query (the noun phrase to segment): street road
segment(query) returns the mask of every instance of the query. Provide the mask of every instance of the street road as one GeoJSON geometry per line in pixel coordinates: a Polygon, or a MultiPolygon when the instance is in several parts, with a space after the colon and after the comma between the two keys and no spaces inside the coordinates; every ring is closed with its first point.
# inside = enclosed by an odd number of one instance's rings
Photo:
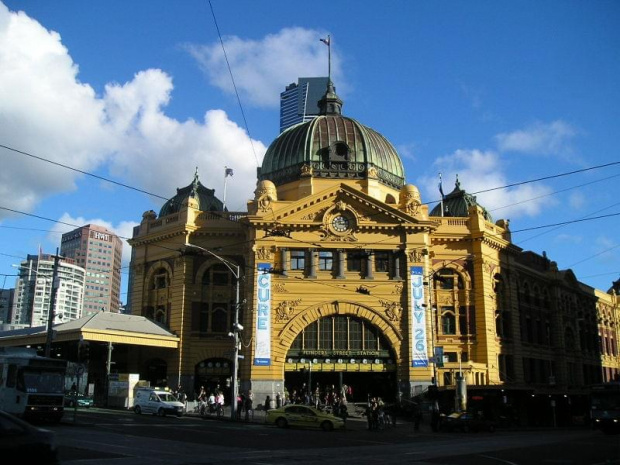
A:
{"type": "Polygon", "coordinates": [[[264,425],[259,416],[254,423],[233,422],[228,419],[202,418],[188,415],[181,418],[140,415],[125,411],[100,409],[80,410],[74,424],[72,412],[68,412],[62,424],[48,427],[57,433],[62,465],[105,464],[114,465],[149,465],[250,464],[294,463],[299,464],[404,464],[499,465],[581,465],[620,464],[620,436],[609,436],[587,428],[575,429],[516,430],[489,433],[433,433],[425,423],[419,432],[415,432],[411,423],[398,421],[397,426],[377,431],[367,431],[364,418],[348,419],[346,430],[329,432],[295,429],[281,429],[264,425]]]}

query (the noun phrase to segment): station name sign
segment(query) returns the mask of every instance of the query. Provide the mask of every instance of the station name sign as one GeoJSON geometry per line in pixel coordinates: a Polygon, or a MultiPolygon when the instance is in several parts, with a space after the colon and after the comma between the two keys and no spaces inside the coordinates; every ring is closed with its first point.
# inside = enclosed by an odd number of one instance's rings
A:
{"type": "Polygon", "coordinates": [[[357,357],[368,356],[377,357],[386,355],[384,351],[374,350],[305,350],[299,353],[300,356],[310,356],[333,357],[339,356],[350,357],[354,356],[357,357]]]}

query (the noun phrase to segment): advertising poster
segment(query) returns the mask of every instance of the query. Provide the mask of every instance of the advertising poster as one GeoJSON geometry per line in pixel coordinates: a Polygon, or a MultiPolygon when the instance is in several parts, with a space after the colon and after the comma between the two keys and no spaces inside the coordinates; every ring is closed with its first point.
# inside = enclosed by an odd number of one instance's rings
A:
{"type": "Polygon", "coordinates": [[[258,263],[256,285],[257,311],[255,334],[255,347],[254,366],[270,366],[271,332],[270,324],[271,316],[271,275],[269,271],[272,266],[268,263],[258,263]]]}
{"type": "Polygon", "coordinates": [[[427,367],[429,363],[427,351],[427,340],[424,293],[423,267],[417,266],[410,267],[411,287],[412,317],[412,367],[427,367]]]}

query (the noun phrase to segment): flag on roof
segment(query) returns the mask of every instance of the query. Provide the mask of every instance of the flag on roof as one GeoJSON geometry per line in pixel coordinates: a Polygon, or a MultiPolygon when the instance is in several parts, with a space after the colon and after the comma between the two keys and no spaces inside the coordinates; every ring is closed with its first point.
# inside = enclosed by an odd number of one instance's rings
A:
{"type": "Polygon", "coordinates": [[[225,171],[225,177],[232,176],[233,176],[233,169],[231,168],[227,168],[226,166],[225,171]]]}
{"type": "Polygon", "coordinates": [[[330,36],[326,37],[328,38],[321,38],[320,41],[324,43],[328,46],[330,45],[330,36]]]}
{"type": "Polygon", "coordinates": [[[442,187],[442,176],[440,172],[439,174],[439,183],[438,185],[439,189],[442,199],[444,198],[444,193],[442,187]]]}

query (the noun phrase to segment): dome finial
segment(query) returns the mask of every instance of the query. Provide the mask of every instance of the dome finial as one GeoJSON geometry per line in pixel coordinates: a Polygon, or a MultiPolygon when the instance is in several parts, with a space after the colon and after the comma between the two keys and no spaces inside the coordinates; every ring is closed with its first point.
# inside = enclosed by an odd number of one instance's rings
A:
{"type": "Polygon", "coordinates": [[[318,103],[320,111],[320,115],[342,115],[342,105],[343,103],[336,93],[335,88],[330,78],[328,80],[326,92],[322,98],[318,103]]]}
{"type": "Polygon", "coordinates": [[[192,198],[196,198],[198,194],[199,178],[198,171],[198,167],[196,167],[194,178],[190,195],[192,198]]]}

